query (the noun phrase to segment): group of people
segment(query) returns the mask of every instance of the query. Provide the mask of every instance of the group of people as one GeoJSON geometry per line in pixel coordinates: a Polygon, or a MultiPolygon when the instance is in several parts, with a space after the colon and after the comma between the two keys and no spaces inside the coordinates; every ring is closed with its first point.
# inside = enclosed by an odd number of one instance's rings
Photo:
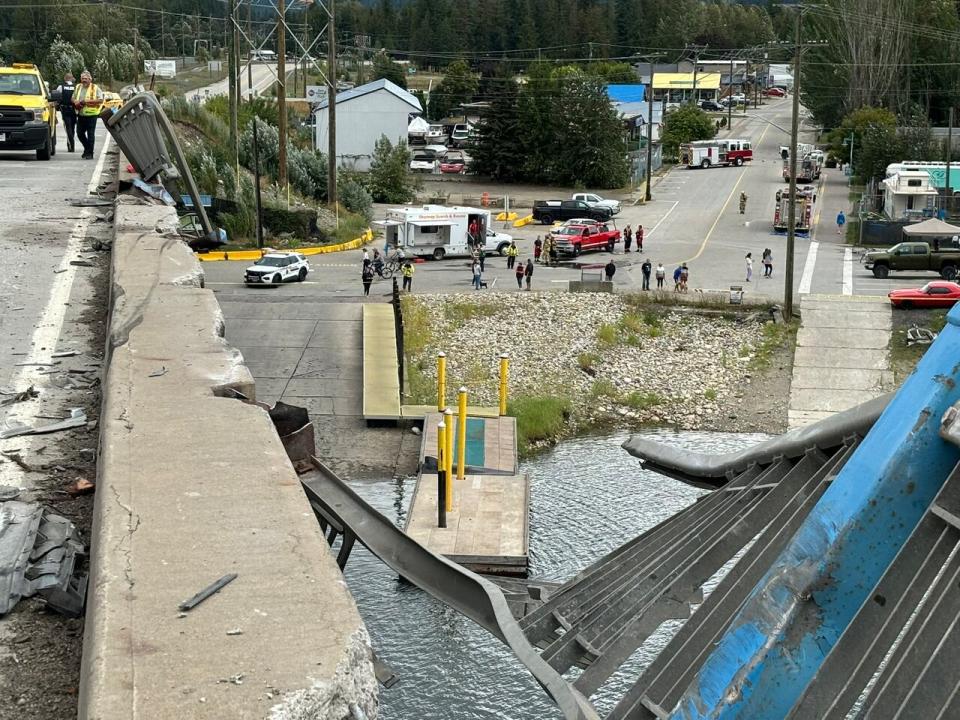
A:
{"type": "MultiPolygon", "coordinates": [[[[369,296],[373,280],[375,275],[385,279],[384,264],[384,257],[378,249],[374,249],[372,258],[367,249],[363,249],[363,254],[361,278],[365,296],[369,296]]],[[[400,268],[403,279],[402,290],[412,293],[412,281],[415,270],[413,263],[409,259],[405,259],[402,250],[397,250],[397,259],[402,260],[402,264],[400,268]]]]}
{"type": "Polygon", "coordinates": [[[93,159],[96,123],[103,106],[104,96],[100,88],[92,82],[92,74],[85,69],[80,75],[80,84],[76,86],[74,75],[68,71],[65,75],[62,84],[55,89],[61,94],[58,106],[63,122],[66,135],[68,152],[72,153],[75,149],[75,137],[80,140],[83,150],[81,159],[93,159]]]}
{"type": "Polygon", "coordinates": [[[557,264],[558,260],[558,253],[555,239],[551,234],[546,234],[543,239],[538,235],[534,242],[534,254],[533,261],[540,264],[545,264],[549,266],[557,264]]]}
{"type": "Polygon", "coordinates": [[[636,241],[636,252],[643,252],[644,233],[644,229],[642,225],[639,225],[634,233],[632,226],[628,225],[624,229],[623,233],[624,247],[624,253],[629,253],[633,244],[634,238],[636,241]]]}
{"type": "MultiPolygon", "coordinates": [[[[761,260],[763,267],[763,273],[762,277],[767,278],[771,278],[773,273],[773,269],[772,250],[766,247],[763,252],[761,260]]],[[[751,282],[753,274],[753,266],[754,262],[752,256],[752,252],[747,252],[745,258],[746,282],[751,282]]]]}

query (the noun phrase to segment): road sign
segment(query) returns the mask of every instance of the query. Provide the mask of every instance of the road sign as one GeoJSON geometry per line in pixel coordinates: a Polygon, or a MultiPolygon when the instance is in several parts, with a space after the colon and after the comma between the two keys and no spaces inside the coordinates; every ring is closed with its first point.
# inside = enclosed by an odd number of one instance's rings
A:
{"type": "Polygon", "coordinates": [[[218,60],[212,60],[208,62],[208,72],[217,72],[221,71],[222,67],[222,61],[218,60]]]}
{"type": "Polygon", "coordinates": [[[147,75],[155,75],[164,78],[172,78],[177,75],[176,60],[144,60],[144,70],[147,75]]]}
{"type": "Polygon", "coordinates": [[[318,86],[314,85],[308,85],[306,89],[306,99],[310,102],[318,102],[326,98],[327,90],[326,86],[322,85],[318,86]]]}

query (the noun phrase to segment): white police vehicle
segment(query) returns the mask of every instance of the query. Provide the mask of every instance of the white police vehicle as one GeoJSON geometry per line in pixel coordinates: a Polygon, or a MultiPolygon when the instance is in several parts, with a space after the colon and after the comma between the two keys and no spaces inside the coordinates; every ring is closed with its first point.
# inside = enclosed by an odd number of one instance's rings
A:
{"type": "Polygon", "coordinates": [[[303,282],[310,270],[308,261],[304,255],[297,253],[268,253],[262,257],[252,266],[247,268],[244,275],[244,282],[249,285],[259,284],[278,285],[284,282],[293,281],[303,282]]]}

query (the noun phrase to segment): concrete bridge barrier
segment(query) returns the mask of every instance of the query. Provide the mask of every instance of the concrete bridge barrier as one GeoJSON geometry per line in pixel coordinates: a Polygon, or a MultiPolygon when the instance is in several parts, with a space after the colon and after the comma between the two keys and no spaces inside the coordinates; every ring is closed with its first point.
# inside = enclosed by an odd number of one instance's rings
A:
{"type": "Polygon", "coordinates": [[[224,396],[229,387],[253,397],[255,383],[240,354],[223,340],[223,320],[213,292],[202,288],[202,271],[191,250],[171,233],[177,221],[173,210],[121,196],[116,210],[109,334],[101,423],[101,443],[79,708],[80,720],[215,718],[326,718],[341,720],[359,712],[373,719],[377,712],[377,691],[366,630],[265,410],[224,396]],[[238,577],[189,612],[177,606],[218,579],[233,572],[238,577]]]}

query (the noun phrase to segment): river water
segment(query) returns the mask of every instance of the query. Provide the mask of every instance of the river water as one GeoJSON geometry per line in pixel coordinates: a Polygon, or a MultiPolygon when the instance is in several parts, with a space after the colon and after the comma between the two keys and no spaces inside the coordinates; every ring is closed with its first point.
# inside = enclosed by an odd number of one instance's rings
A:
{"type": "MultiPolygon", "coordinates": [[[[400,680],[392,689],[380,691],[382,720],[542,720],[561,717],[547,696],[508,649],[478,626],[416,588],[400,582],[392,572],[358,544],[344,572],[379,656],[398,674],[400,680]]],[[[572,440],[522,465],[521,470],[531,477],[530,577],[562,582],[610,551],[693,502],[703,491],[639,468],[637,461],[620,448],[628,433],[572,440]]],[[[764,435],[653,430],[642,435],[700,452],[721,453],[742,449],[768,437],[764,435]]],[[[371,504],[402,527],[416,478],[395,480],[358,483],[352,486],[371,504]]],[[[669,638],[669,627],[653,638],[593,698],[599,709],[605,712],[669,638]]]]}

